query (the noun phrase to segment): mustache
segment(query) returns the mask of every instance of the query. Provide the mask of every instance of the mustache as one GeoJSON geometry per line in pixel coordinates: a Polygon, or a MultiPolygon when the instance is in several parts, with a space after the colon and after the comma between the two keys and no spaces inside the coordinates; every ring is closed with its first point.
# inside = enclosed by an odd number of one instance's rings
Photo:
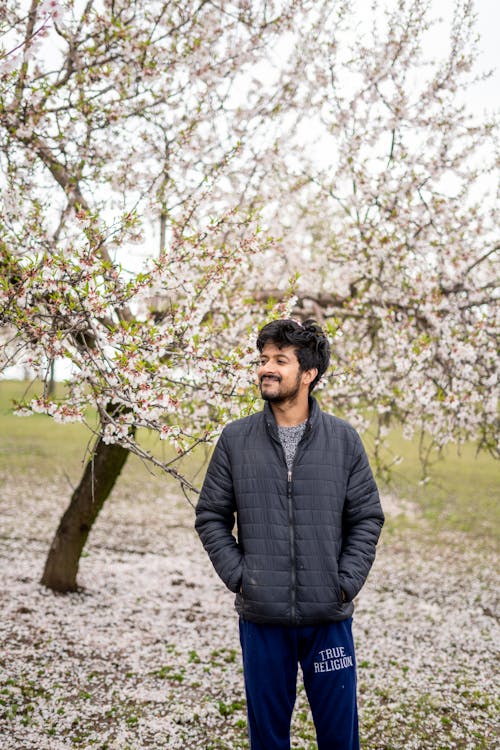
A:
{"type": "Polygon", "coordinates": [[[261,383],[265,380],[271,380],[279,382],[281,382],[281,378],[279,376],[269,375],[263,375],[259,378],[259,382],[261,383]]]}

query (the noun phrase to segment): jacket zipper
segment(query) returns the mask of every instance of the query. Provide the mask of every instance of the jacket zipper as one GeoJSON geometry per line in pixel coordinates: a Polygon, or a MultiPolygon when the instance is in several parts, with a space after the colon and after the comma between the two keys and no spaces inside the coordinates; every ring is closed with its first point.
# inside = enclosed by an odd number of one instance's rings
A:
{"type": "MultiPolygon", "coordinates": [[[[295,531],[293,507],[293,495],[292,491],[293,469],[299,453],[299,448],[304,442],[306,437],[311,429],[309,421],[297,447],[293,462],[292,469],[287,471],[287,494],[289,522],[290,554],[291,568],[291,593],[290,597],[291,607],[291,624],[295,625],[297,620],[296,615],[296,563],[295,540],[295,531]]],[[[279,439],[274,439],[280,446],[283,459],[286,466],[286,459],[284,450],[279,439]]]]}
{"type": "Polygon", "coordinates": [[[304,442],[307,435],[310,430],[309,421],[303,435],[297,447],[293,461],[292,469],[288,470],[287,477],[287,492],[289,519],[290,553],[291,565],[291,619],[292,625],[295,625],[297,620],[296,613],[296,561],[295,538],[295,530],[292,487],[293,477],[293,468],[299,454],[299,449],[304,442]]]}
{"type": "Polygon", "coordinates": [[[293,513],[292,480],[292,471],[288,469],[287,482],[287,491],[289,518],[290,551],[291,567],[291,616],[292,624],[295,624],[296,620],[296,576],[295,541],[295,531],[293,513]]]}

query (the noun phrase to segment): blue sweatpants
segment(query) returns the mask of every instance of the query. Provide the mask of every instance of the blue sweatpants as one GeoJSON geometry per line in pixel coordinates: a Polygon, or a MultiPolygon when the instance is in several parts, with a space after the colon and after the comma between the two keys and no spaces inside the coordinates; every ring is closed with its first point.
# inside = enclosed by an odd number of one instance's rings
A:
{"type": "Polygon", "coordinates": [[[256,624],[240,619],[240,637],[242,652],[251,750],[290,750],[290,723],[296,696],[296,683],[299,663],[302,669],[304,684],[316,730],[318,750],[359,750],[359,743],[356,689],[356,673],[351,619],[317,626],[295,627],[256,624]]]}

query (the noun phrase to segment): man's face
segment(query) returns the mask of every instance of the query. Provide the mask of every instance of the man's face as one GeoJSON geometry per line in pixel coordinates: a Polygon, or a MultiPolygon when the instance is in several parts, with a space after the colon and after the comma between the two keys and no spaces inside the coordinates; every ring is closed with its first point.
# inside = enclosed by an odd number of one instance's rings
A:
{"type": "Polygon", "coordinates": [[[315,375],[311,377],[312,370],[301,372],[294,348],[290,346],[279,348],[274,344],[268,342],[264,347],[260,356],[260,361],[257,372],[260,391],[263,399],[275,403],[281,403],[285,401],[295,401],[301,394],[308,394],[309,384],[315,375]]]}

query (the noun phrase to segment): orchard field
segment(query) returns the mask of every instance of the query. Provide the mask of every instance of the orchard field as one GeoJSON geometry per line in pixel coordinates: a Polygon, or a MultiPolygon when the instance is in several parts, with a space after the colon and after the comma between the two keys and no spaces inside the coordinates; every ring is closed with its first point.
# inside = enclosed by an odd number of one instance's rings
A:
{"type": "MultiPolygon", "coordinates": [[[[63,750],[68,748],[222,750],[247,749],[244,689],[232,597],[215,577],[193,530],[193,511],[172,480],[153,476],[132,456],[93,529],[80,566],[78,593],[57,595],[38,584],[49,544],[73,487],[78,481],[88,435],[80,425],[58,425],[42,414],[24,419],[11,416],[9,403],[21,385],[2,381],[0,385],[0,556],[2,571],[0,597],[0,747],[4,750],[63,750]]],[[[495,659],[499,633],[495,599],[498,565],[497,465],[490,457],[476,456],[471,445],[459,457],[450,450],[426,486],[419,487],[414,445],[393,439],[405,457],[390,487],[383,487],[382,497],[387,519],[373,573],[357,601],[355,617],[362,747],[366,750],[408,750],[489,749],[495,746],[495,659]]],[[[293,725],[293,750],[315,750],[314,730],[300,685],[293,725]]],[[[204,469],[201,454],[187,468],[198,485],[204,469]]]]}
{"type": "MultiPolygon", "coordinates": [[[[495,746],[498,552],[498,464],[463,441],[479,439],[493,450],[498,429],[498,118],[484,86],[497,80],[485,54],[478,17],[495,26],[488,3],[406,0],[353,3],[348,0],[222,0],[5,1],[0,12],[0,376],[9,377],[11,364],[46,380],[71,371],[69,387],[54,399],[19,382],[0,381],[0,750],[170,750],[239,750],[247,747],[244,691],[232,597],[217,579],[193,530],[194,511],[171,475],[171,459],[183,454],[186,493],[201,485],[210,442],[221,423],[246,413],[252,406],[256,331],[270,319],[290,317],[320,321],[332,345],[332,367],[319,392],[323,403],[361,428],[376,467],[393,464],[391,483],[379,481],[387,519],[372,575],[355,604],[362,750],[488,750],[495,746]],[[429,435],[446,451],[430,472],[417,458],[429,435]],[[56,543],[50,544],[72,494],[75,501],[56,543]],[[25,420],[12,415],[12,398],[21,399],[25,420]],[[71,554],[91,529],[82,558],[71,554]],[[94,461],[83,473],[92,444],[94,461]]],[[[314,729],[300,686],[293,722],[293,750],[315,750],[314,729]]]]}

